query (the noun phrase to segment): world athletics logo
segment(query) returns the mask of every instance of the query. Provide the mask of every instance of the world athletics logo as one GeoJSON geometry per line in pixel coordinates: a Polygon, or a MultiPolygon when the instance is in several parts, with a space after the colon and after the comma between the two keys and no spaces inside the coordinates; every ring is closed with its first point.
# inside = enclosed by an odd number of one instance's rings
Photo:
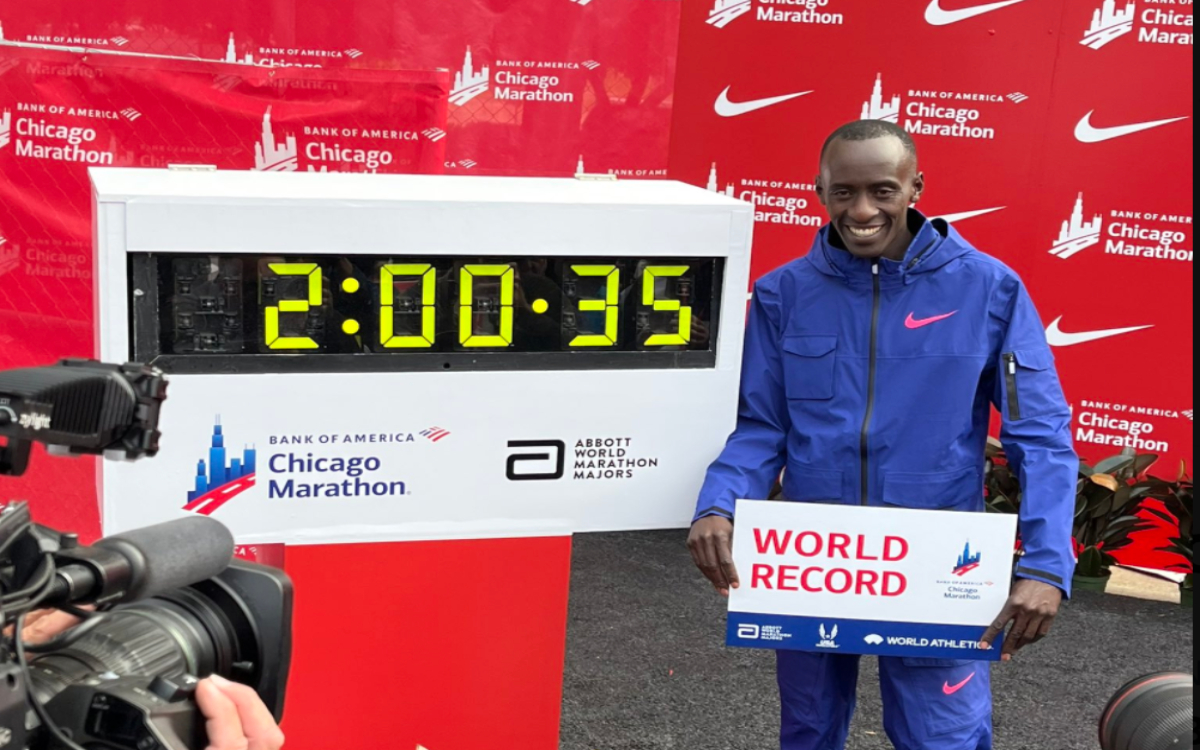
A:
{"type": "Polygon", "coordinates": [[[246,447],[241,458],[227,459],[222,425],[218,416],[215,424],[207,460],[201,459],[198,463],[193,489],[187,493],[187,502],[183,510],[209,516],[235,497],[256,485],[257,451],[252,447],[246,447]]]}

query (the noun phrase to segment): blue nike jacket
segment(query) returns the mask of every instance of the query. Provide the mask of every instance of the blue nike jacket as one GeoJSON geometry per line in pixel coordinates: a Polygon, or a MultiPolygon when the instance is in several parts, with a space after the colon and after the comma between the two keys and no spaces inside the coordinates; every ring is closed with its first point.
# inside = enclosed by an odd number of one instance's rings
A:
{"type": "Polygon", "coordinates": [[[966,511],[983,511],[984,457],[992,404],[1003,414],[1002,443],[1024,490],[1019,524],[1026,552],[1015,575],[1056,585],[1069,595],[1075,562],[1071,540],[1079,462],[1071,444],[1070,415],[1041,320],[1020,278],[1002,263],[974,249],[948,223],[925,220],[902,262],[861,260],[830,244],[830,226],[821,230],[809,254],[766,275],[756,285],[748,321],[737,429],[706,476],[695,518],[718,514],[732,518],[736,498],[765,498],[783,468],[783,496],[792,501],[966,511]]]}

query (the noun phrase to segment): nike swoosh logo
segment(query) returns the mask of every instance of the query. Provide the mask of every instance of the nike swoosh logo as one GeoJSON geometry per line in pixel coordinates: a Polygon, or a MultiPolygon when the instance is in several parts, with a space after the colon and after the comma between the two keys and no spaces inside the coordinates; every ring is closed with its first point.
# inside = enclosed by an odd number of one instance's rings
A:
{"type": "Polygon", "coordinates": [[[1083,117],[1077,125],[1075,131],[1075,136],[1078,141],[1090,144],[1099,143],[1145,131],[1189,119],[1189,117],[1179,117],[1120,126],[1099,128],[1092,125],[1091,118],[1094,113],[1094,110],[1083,117]]]}
{"type": "Polygon", "coordinates": [[[1052,347],[1068,347],[1149,329],[1155,327],[1150,325],[1076,333],[1063,332],[1061,328],[1062,315],[1052,322],[1046,331],[1048,341],[1052,347]]]}
{"type": "Polygon", "coordinates": [[[941,219],[952,224],[958,222],[1004,210],[1007,207],[996,207],[987,209],[977,210],[937,216],[932,218],[941,219]]]}
{"type": "Polygon", "coordinates": [[[1023,2],[1025,0],[1008,0],[956,10],[944,10],[940,4],[940,0],[932,0],[926,11],[925,18],[928,23],[935,26],[947,26],[1023,2]]]}
{"type": "Polygon", "coordinates": [[[976,676],[977,672],[974,672],[964,680],[955,686],[951,686],[947,681],[944,685],[943,690],[945,695],[950,696],[954,695],[960,691],[970,683],[976,676]]]}
{"type": "Polygon", "coordinates": [[[715,113],[722,117],[735,117],[772,106],[813,93],[813,91],[806,91],[743,102],[732,102],[728,97],[731,86],[721,92],[714,105],[715,113]]]}
{"type": "Polygon", "coordinates": [[[915,330],[943,321],[956,315],[958,310],[949,313],[919,320],[915,318],[914,312],[909,314],[905,322],[906,327],[911,330],[915,330]]]}

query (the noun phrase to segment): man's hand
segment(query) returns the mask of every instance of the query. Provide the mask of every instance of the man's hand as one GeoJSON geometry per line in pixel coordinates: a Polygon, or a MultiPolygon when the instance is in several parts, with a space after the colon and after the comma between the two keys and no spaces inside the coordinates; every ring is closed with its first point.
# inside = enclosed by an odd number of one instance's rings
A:
{"type": "Polygon", "coordinates": [[[195,695],[200,708],[207,720],[206,728],[209,739],[208,750],[280,750],[284,744],[284,736],[267,707],[252,688],[231,682],[218,676],[213,676],[200,682],[195,695]]]}
{"type": "Polygon", "coordinates": [[[688,546],[695,563],[722,596],[728,596],[731,588],[739,588],[740,583],[732,556],[733,523],[723,516],[707,516],[696,521],[692,526],[688,541],[688,546]]]}
{"type": "Polygon", "coordinates": [[[1010,622],[1014,623],[1005,642],[1002,655],[1002,661],[1011,661],[1016,652],[1027,646],[1038,642],[1048,635],[1058,614],[1063,597],[1062,591],[1055,586],[1035,580],[1021,579],[1014,585],[1013,592],[1000,615],[980,640],[984,649],[990,649],[998,637],[1010,622]]]}

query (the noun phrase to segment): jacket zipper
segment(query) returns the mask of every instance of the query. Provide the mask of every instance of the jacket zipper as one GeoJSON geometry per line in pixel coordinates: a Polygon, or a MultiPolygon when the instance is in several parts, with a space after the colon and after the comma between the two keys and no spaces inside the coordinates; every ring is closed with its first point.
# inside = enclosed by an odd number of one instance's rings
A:
{"type": "Polygon", "coordinates": [[[873,283],[873,305],[870,336],[869,366],[867,404],[861,432],[860,450],[861,454],[861,505],[865,506],[869,504],[869,432],[874,408],[876,383],[878,327],[881,309],[881,284],[879,264],[875,262],[872,267],[873,283]]]}
{"type": "Polygon", "coordinates": [[[1005,366],[1005,375],[1007,387],[1009,410],[1009,417],[1012,421],[1021,419],[1021,413],[1017,380],[1018,365],[1016,355],[1013,353],[1004,354],[1005,366]]]}

